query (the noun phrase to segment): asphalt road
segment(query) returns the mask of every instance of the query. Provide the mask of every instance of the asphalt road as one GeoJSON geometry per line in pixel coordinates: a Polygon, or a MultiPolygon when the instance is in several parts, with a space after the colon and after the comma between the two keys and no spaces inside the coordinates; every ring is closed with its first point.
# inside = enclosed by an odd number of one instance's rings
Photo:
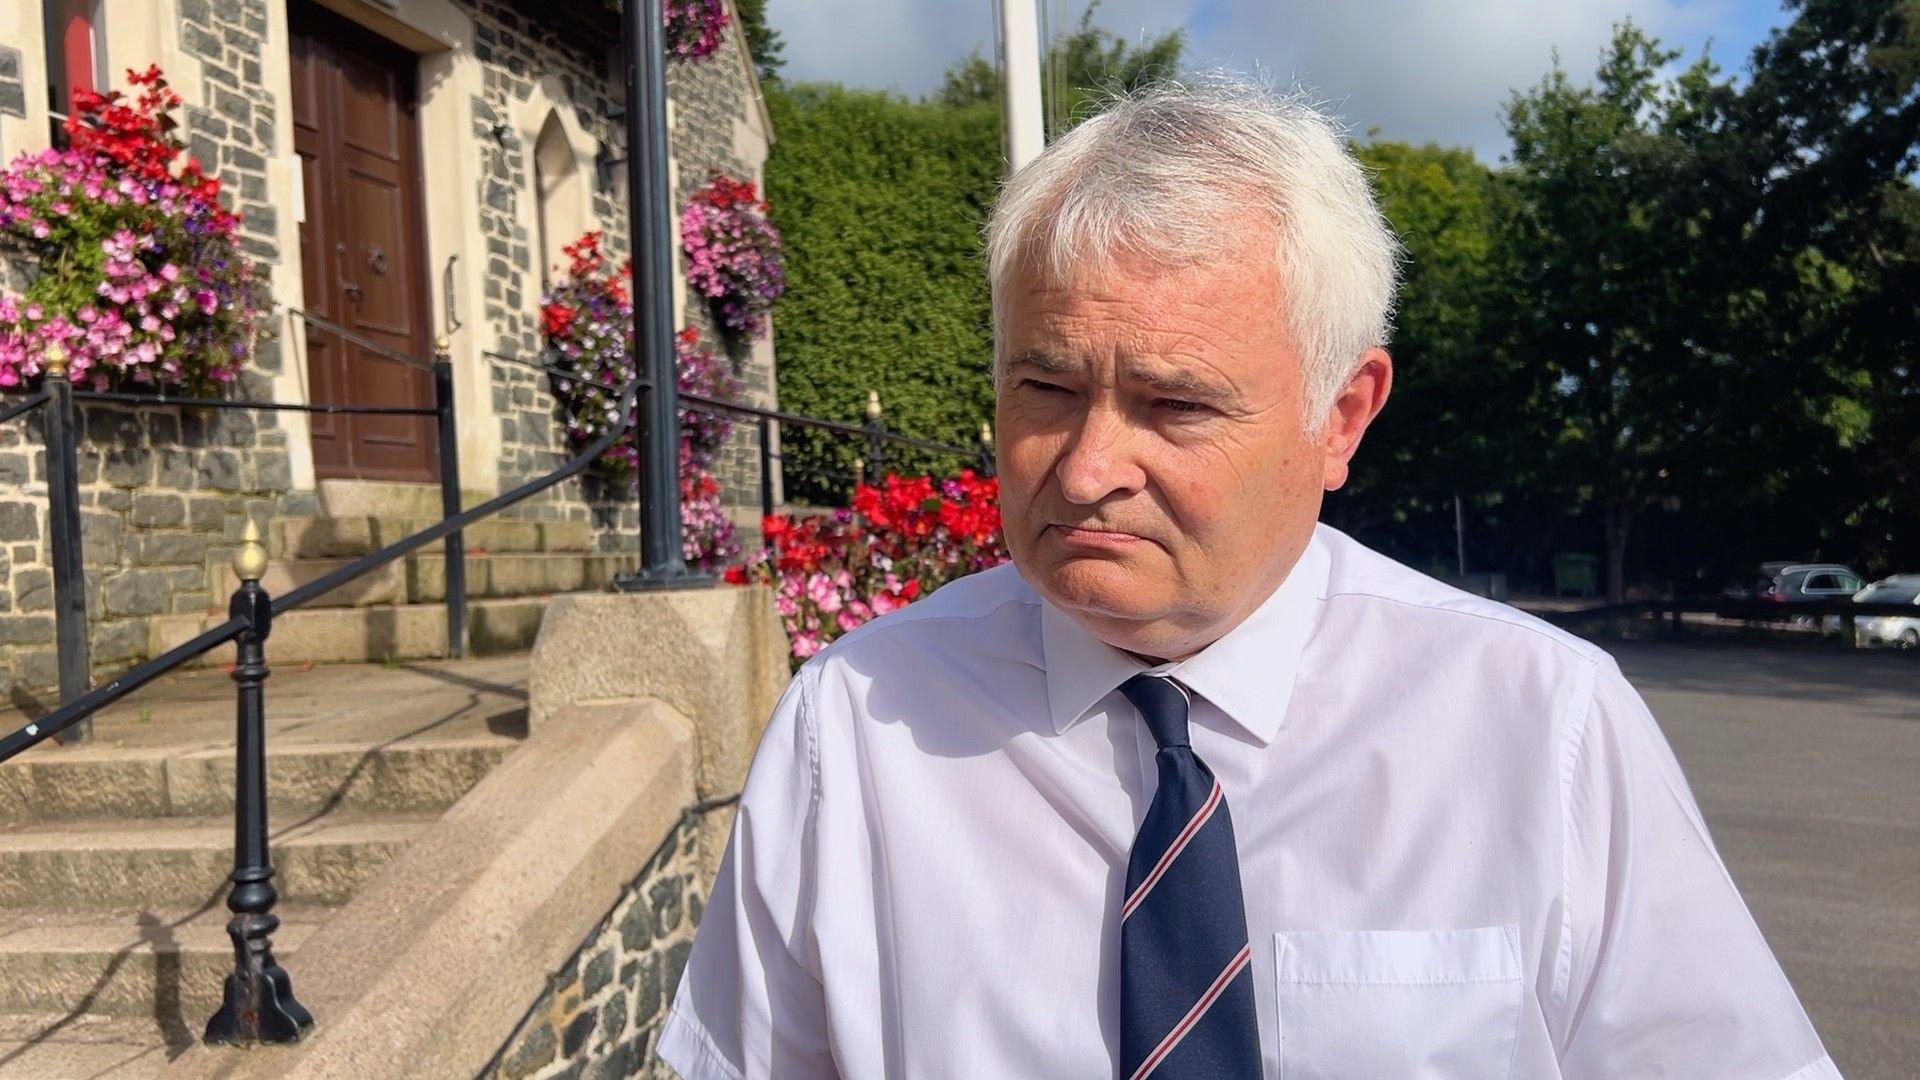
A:
{"type": "Polygon", "coordinates": [[[1920,656],[1787,645],[1604,643],[1648,701],[1682,763],[1722,855],[1841,1071],[1850,1080],[1910,1080],[1920,1076],[1920,656]]]}

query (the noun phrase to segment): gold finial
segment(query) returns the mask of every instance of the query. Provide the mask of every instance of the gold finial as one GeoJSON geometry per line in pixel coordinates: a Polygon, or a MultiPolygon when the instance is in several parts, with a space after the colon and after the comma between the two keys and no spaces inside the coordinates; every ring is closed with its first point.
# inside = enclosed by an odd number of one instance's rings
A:
{"type": "Polygon", "coordinates": [[[989,422],[983,421],[980,427],[980,439],[983,445],[990,447],[994,445],[994,436],[992,427],[989,422]]]}
{"type": "Polygon", "coordinates": [[[857,484],[864,483],[865,471],[865,463],[864,459],[856,458],[854,464],[854,477],[857,484]]]}
{"type": "Polygon", "coordinates": [[[877,390],[870,390],[866,407],[866,414],[869,419],[874,420],[880,419],[882,415],[882,407],[877,390]]]}
{"type": "Polygon", "coordinates": [[[44,366],[46,374],[58,377],[64,377],[67,370],[67,355],[63,347],[57,343],[50,343],[44,351],[44,366]]]}
{"type": "Polygon", "coordinates": [[[245,528],[240,546],[235,550],[232,560],[232,566],[237,576],[244,582],[257,582],[263,575],[267,567],[268,558],[257,523],[249,517],[245,528]]]}
{"type": "Polygon", "coordinates": [[[449,355],[451,344],[450,339],[447,335],[443,334],[437,337],[434,344],[436,358],[445,358],[449,355]]]}

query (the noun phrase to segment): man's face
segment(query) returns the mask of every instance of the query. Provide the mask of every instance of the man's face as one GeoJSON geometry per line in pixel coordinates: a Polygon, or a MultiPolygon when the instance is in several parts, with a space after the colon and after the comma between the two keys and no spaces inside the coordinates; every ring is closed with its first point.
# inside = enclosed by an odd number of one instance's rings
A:
{"type": "Polygon", "coordinates": [[[1385,398],[1389,370],[1384,352],[1371,350],[1341,400],[1320,432],[1305,423],[1301,358],[1285,330],[1282,288],[1267,245],[1252,244],[1196,266],[1170,268],[1130,259],[1062,288],[1027,270],[1006,283],[997,421],[1002,508],[1009,551],[1022,574],[1042,594],[1107,643],[1149,656],[1179,659],[1207,645],[1250,613],[1282,580],[1309,540],[1325,489],[1339,486],[1360,433],[1385,398]]]}

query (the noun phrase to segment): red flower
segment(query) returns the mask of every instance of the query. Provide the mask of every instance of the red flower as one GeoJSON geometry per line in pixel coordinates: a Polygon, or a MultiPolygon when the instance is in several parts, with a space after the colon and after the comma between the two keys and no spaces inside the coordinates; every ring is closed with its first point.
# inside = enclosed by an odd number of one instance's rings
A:
{"type": "Polygon", "coordinates": [[[743,585],[747,583],[748,579],[745,566],[738,564],[727,566],[723,574],[723,579],[728,583],[736,585],[743,585]]]}
{"type": "Polygon", "coordinates": [[[549,337],[558,338],[566,336],[577,315],[577,310],[560,303],[548,303],[542,307],[545,334],[549,337]]]}
{"type": "Polygon", "coordinates": [[[571,244],[564,246],[562,250],[571,259],[569,271],[574,278],[583,278],[595,273],[604,265],[605,259],[600,247],[604,232],[596,230],[587,232],[578,240],[571,244]]]}

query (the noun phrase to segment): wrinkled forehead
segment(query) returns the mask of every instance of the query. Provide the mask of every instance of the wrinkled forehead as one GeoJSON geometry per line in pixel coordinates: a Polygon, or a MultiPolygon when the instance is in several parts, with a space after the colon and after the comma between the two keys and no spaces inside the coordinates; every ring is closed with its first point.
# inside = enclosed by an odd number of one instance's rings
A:
{"type": "Polygon", "coordinates": [[[1277,235],[1274,223],[1252,213],[1235,219],[1214,215],[1184,222],[1171,215],[1158,220],[1136,208],[1122,219],[1094,222],[1071,216],[1045,219],[1021,237],[992,283],[996,308],[1017,292],[1064,291],[1109,287],[1120,281],[1189,276],[1203,267],[1225,276],[1243,272],[1270,273],[1277,269],[1277,235]]]}
{"type": "Polygon", "coordinates": [[[1282,273],[1265,238],[1256,231],[1221,235],[1181,253],[1124,248],[1093,257],[1054,260],[1037,250],[1011,263],[998,282],[994,297],[995,360],[1005,362],[1011,350],[1063,331],[1133,339],[1138,345],[1222,336],[1259,337],[1284,330],[1282,273]]]}

